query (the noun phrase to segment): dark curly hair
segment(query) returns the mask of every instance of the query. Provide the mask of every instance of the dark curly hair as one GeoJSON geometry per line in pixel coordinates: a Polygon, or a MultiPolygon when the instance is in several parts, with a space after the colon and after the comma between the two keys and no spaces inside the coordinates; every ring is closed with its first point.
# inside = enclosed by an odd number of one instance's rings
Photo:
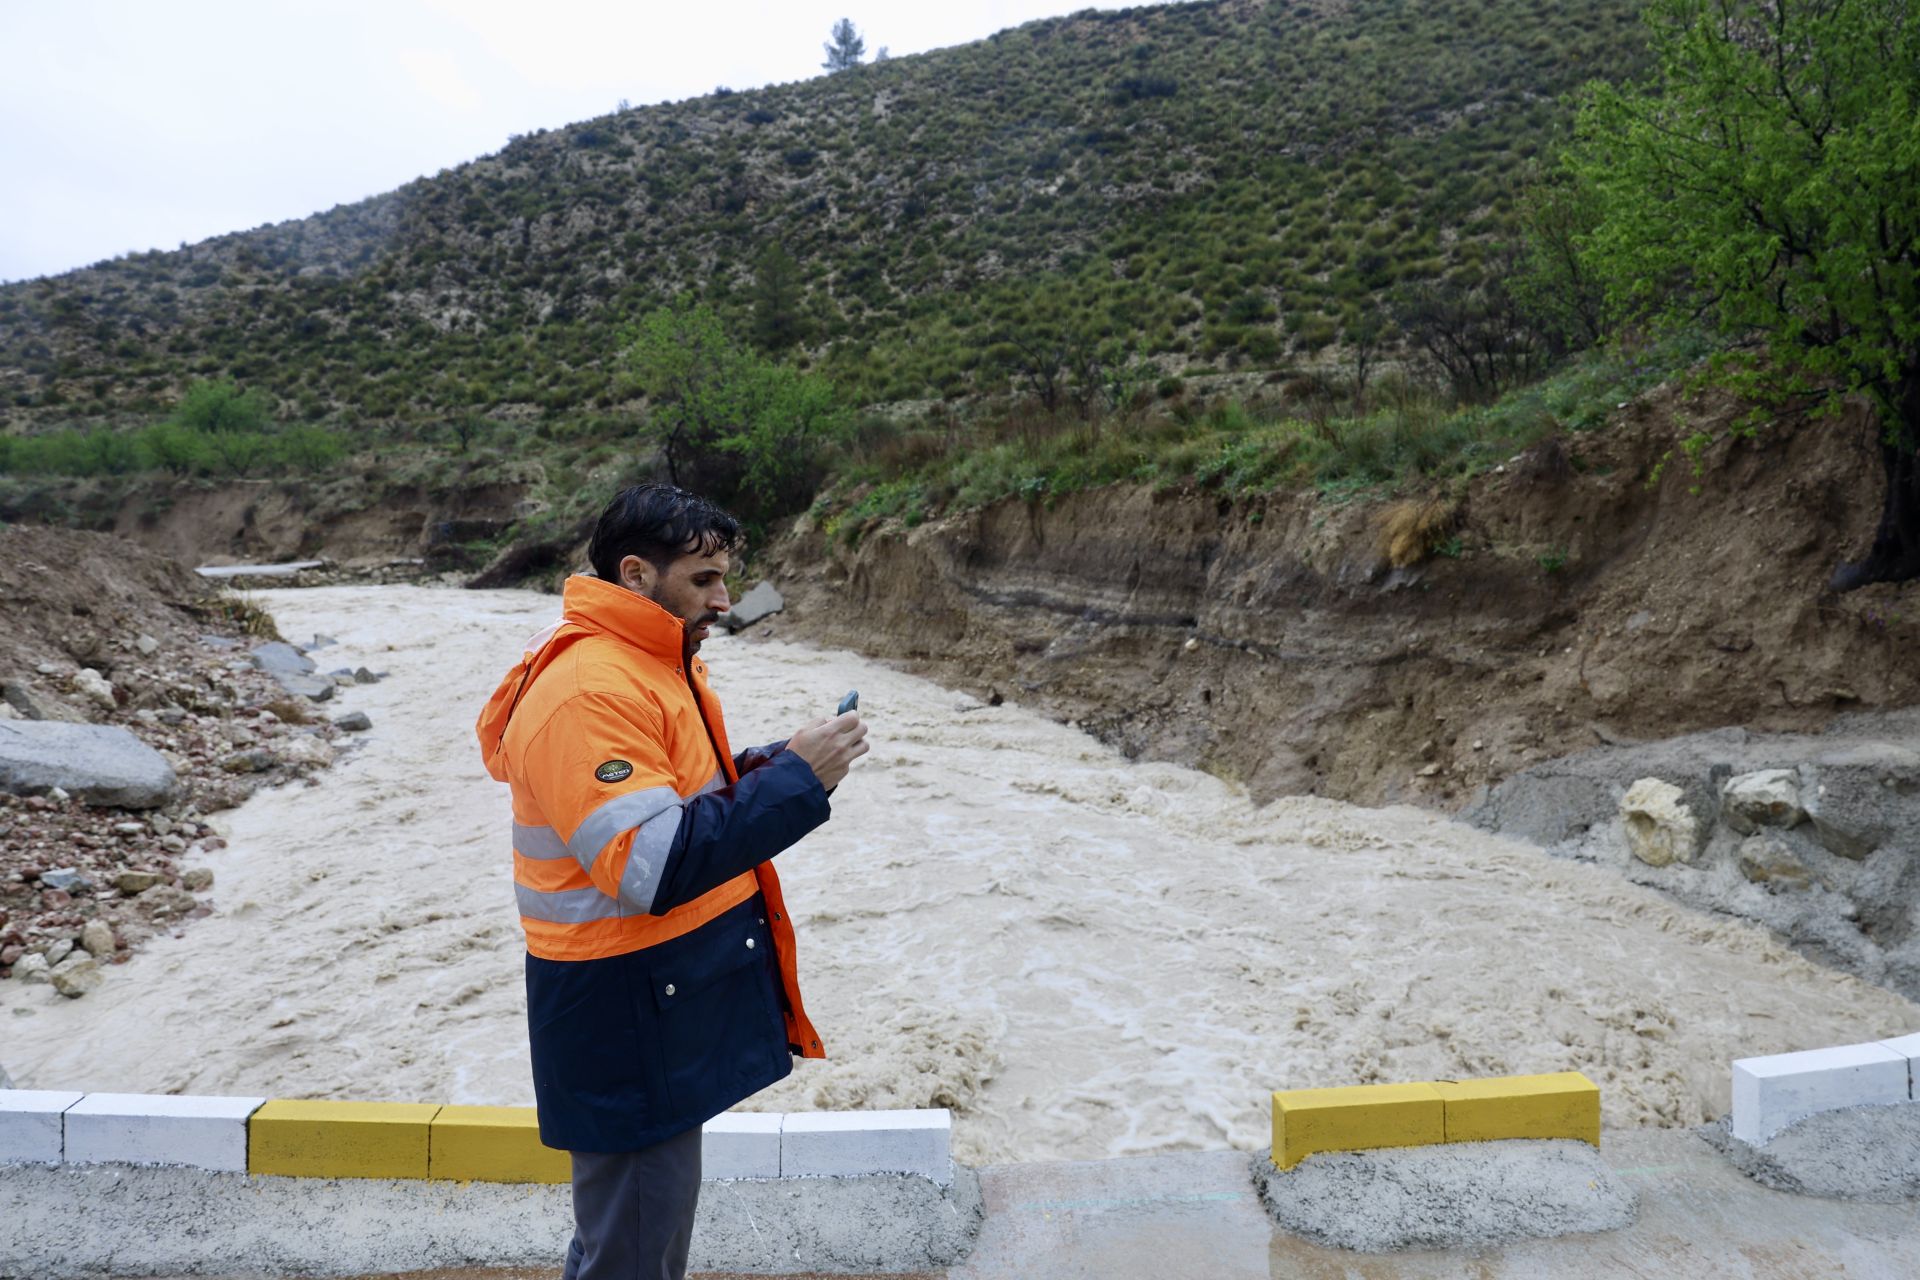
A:
{"type": "Polygon", "coordinates": [[[736,550],[742,543],[742,527],[736,518],[705,498],[670,484],[649,483],[626,488],[615,496],[599,518],[587,552],[596,575],[609,582],[619,581],[619,564],[627,555],[636,555],[652,563],[663,575],[676,560],[687,554],[712,555],[736,550]]]}

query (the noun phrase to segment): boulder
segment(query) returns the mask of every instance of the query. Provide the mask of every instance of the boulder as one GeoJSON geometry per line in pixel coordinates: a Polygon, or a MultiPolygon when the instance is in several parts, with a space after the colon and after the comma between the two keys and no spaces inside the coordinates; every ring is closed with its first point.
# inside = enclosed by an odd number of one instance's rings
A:
{"type": "Polygon", "coordinates": [[[25,683],[17,680],[9,680],[0,685],[0,697],[24,719],[39,721],[46,720],[72,722],[80,722],[80,718],[59,701],[41,693],[25,683]]]}
{"type": "Polygon", "coordinates": [[[1816,877],[1780,832],[1770,831],[1748,837],[1736,850],[1736,863],[1747,880],[1766,886],[1771,892],[1806,889],[1814,883],[1816,877]]]}
{"type": "Polygon", "coordinates": [[[353,673],[357,684],[376,684],[385,678],[385,673],[377,673],[364,666],[355,669],[353,673]]]}
{"type": "Polygon", "coordinates": [[[771,615],[782,611],[784,607],[784,597],[770,582],[763,581],[750,590],[739,600],[734,603],[730,611],[720,616],[719,623],[730,631],[739,631],[771,615]]]}
{"type": "Polygon", "coordinates": [[[73,688],[103,710],[111,711],[117,708],[114,686],[97,670],[89,667],[80,670],[72,678],[73,688]]]}
{"type": "Polygon", "coordinates": [[[182,875],[182,883],[187,891],[202,892],[212,888],[214,881],[214,872],[209,868],[203,867],[187,868],[182,875]]]}
{"type": "Polygon", "coordinates": [[[62,964],[75,949],[74,939],[69,938],[58,938],[49,943],[41,954],[49,966],[56,967],[62,964]]]}
{"type": "Polygon", "coordinates": [[[334,696],[337,686],[336,681],[329,677],[277,671],[269,672],[286,693],[323,703],[334,696]]]}
{"type": "Polygon", "coordinates": [[[59,788],[89,805],[144,809],[168,804],[178,792],[178,779],[164,758],[124,727],[43,720],[0,722],[0,788],[20,794],[42,794],[59,788]]]}
{"type": "Polygon", "coordinates": [[[1896,833],[1912,832],[1913,795],[1920,790],[1920,751],[1892,742],[1872,742],[1824,753],[1808,764],[1802,792],[1803,803],[1819,844],[1838,856],[1861,861],[1896,833]]]}
{"type": "Polygon", "coordinates": [[[271,674],[285,674],[306,675],[315,672],[317,664],[295,646],[284,642],[276,641],[255,646],[248,655],[256,668],[271,674]]]}
{"type": "Polygon", "coordinates": [[[261,772],[271,768],[277,763],[277,759],[272,752],[262,747],[254,747],[229,754],[220,761],[220,768],[227,772],[237,774],[261,772]]]}
{"type": "Polygon", "coordinates": [[[51,972],[50,980],[56,991],[69,998],[78,998],[98,988],[105,979],[97,962],[89,956],[78,960],[71,959],[51,972]]]}
{"type": "Polygon", "coordinates": [[[187,890],[163,884],[156,886],[140,896],[134,904],[149,918],[158,921],[183,916],[199,905],[187,890]]]}
{"type": "Polygon", "coordinates": [[[46,871],[40,877],[40,883],[45,887],[70,892],[92,892],[97,886],[90,878],[73,868],[65,868],[46,871]]]}
{"type": "Polygon", "coordinates": [[[334,762],[335,754],[333,748],[321,739],[306,735],[294,735],[280,741],[276,747],[276,753],[283,762],[295,766],[328,767],[334,762]]]}
{"type": "Polygon", "coordinates": [[[30,984],[51,982],[51,966],[43,955],[29,953],[16,962],[14,969],[14,977],[23,983],[30,984]]]}
{"type": "Polygon", "coordinates": [[[335,727],[347,732],[363,732],[368,730],[372,727],[370,718],[365,711],[355,711],[334,719],[333,723],[335,727]]]}
{"type": "Polygon", "coordinates": [[[1698,826],[1692,812],[1685,802],[1682,789],[1658,778],[1641,778],[1632,785],[1620,802],[1620,812],[1629,848],[1633,855],[1646,864],[1658,867],[1691,860],[1698,843],[1698,826]]]}
{"type": "Polygon", "coordinates": [[[159,649],[159,641],[150,635],[142,633],[138,635],[134,643],[136,650],[143,656],[151,656],[159,649]]]}
{"type": "Polygon", "coordinates": [[[124,895],[130,897],[135,896],[158,884],[161,878],[157,873],[147,871],[127,870],[119,873],[116,879],[116,888],[124,895]]]}
{"type": "Polygon", "coordinates": [[[112,926],[103,920],[95,919],[89,921],[81,930],[81,944],[87,952],[96,957],[112,956],[116,949],[116,941],[112,926]]]}
{"type": "Polygon", "coordinates": [[[1791,769],[1769,769],[1732,776],[1723,785],[1721,791],[1722,821],[1741,835],[1752,836],[1762,827],[1790,828],[1805,820],[1806,814],[1801,804],[1798,772],[1791,769]]]}

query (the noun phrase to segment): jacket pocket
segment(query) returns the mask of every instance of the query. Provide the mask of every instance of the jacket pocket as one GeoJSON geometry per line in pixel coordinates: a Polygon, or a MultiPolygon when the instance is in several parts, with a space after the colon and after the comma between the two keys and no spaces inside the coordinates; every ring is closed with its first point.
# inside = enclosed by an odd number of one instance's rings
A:
{"type": "Polygon", "coordinates": [[[675,1112],[683,1117],[702,1112],[717,1113],[791,1070],[772,972],[770,938],[755,924],[756,900],[694,932],[651,965],[650,984],[665,1084],[675,1112]]]}

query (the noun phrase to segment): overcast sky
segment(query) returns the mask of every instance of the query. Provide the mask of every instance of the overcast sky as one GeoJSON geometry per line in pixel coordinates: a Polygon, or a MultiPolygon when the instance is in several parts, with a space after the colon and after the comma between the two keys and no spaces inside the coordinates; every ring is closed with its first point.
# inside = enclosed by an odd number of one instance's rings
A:
{"type": "Polygon", "coordinates": [[[298,217],[370,195],[500,148],[510,135],[605,114],[624,98],[636,106],[705,93],[722,84],[738,89],[820,75],[821,45],[838,16],[851,16],[872,53],[883,44],[896,56],[974,40],[1036,18],[1120,5],[1089,0],[831,0],[712,0],[667,4],[640,0],[0,0],[0,281],[52,274],[106,258],[298,217]]]}

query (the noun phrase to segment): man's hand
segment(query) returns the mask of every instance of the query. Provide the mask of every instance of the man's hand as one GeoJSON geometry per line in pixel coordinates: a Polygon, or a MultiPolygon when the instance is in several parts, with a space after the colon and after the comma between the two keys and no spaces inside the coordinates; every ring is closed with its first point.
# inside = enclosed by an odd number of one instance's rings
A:
{"type": "Polygon", "coordinates": [[[869,750],[866,740],[867,730],[857,710],[828,719],[815,721],[796,731],[787,742],[787,750],[805,759],[825,788],[831,790],[844,779],[852,762],[869,750]]]}

